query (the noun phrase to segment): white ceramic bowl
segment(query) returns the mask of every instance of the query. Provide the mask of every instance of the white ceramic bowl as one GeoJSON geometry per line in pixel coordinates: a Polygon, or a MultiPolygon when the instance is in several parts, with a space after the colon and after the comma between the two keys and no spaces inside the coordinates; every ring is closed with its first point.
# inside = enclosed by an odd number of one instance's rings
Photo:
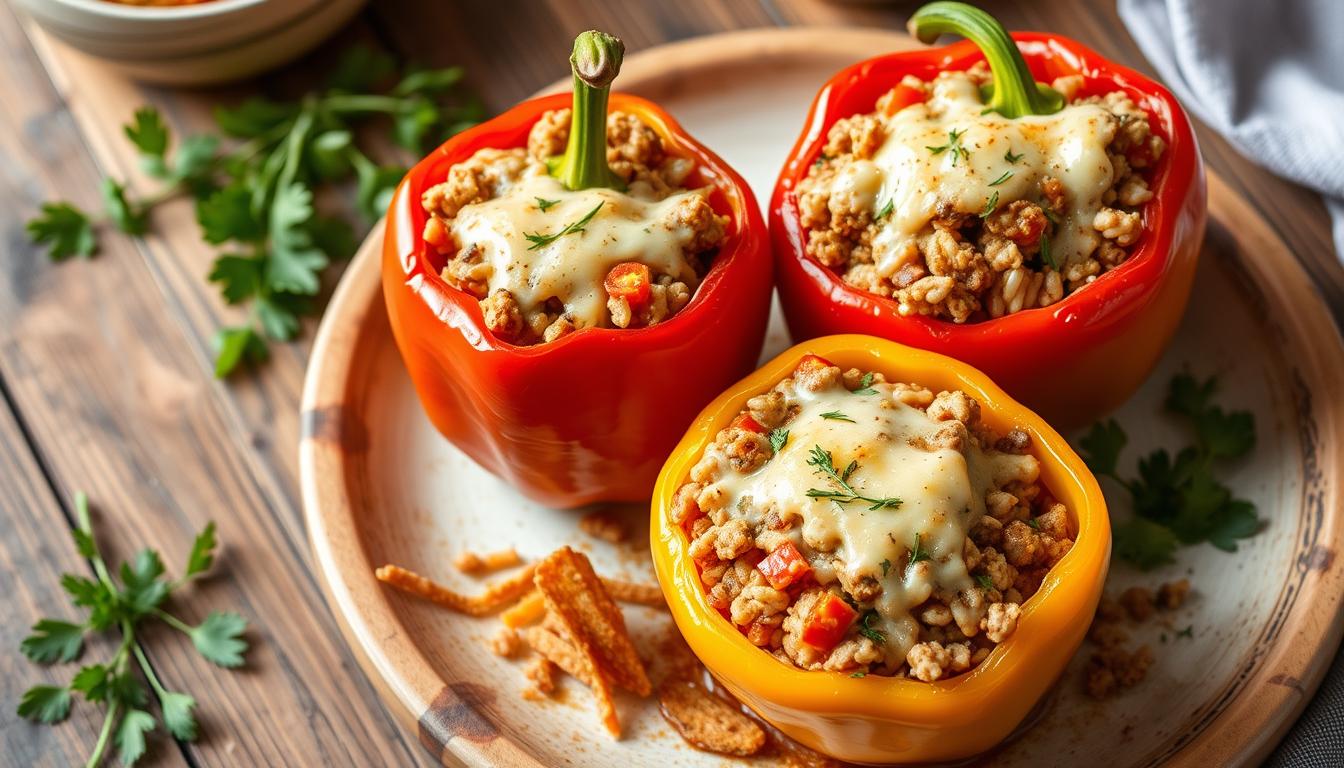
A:
{"type": "Polygon", "coordinates": [[[356,14],[368,0],[210,0],[195,5],[152,7],[126,5],[104,0],[14,0],[18,5],[52,36],[143,81],[182,85],[210,84],[243,78],[288,62],[312,49],[356,14]]]}

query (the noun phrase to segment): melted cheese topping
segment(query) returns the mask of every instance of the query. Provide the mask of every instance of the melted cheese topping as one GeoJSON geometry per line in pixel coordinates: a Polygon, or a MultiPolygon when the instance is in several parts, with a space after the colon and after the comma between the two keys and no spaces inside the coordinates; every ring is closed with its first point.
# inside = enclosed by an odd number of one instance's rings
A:
{"type": "Polygon", "coordinates": [[[769,552],[788,539],[807,556],[819,583],[853,583],[865,578],[877,579],[883,590],[875,605],[880,621],[872,626],[885,634],[889,659],[903,659],[918,637],[919,627],[911,611],[934,595],[947,602],[975,586],[962,557],[969,527],[985,513],[985,494],[1018,474],[1022,463],[1036,464],[1035,458],[981,450],[972,439],[963,441],[963,450],[937,447],[935,435],[949,424],[932,420],[924,411],[896,401],[890,384],[873,384],[878,394],[858,396],[838,384],[816,392],[789,383],[785,392],[787,401],[802,408],[785,426],[790,434],[782,450],[749,476],[733,471],[725,457],[721,457],[719,486],[728,493],[727,508],[731,517],[744,518],[757,534],[756,544],[769,552]],[[810,489],[836,490],[836,484],[809,461],[815,446],[829,452],[837,473],[854,461],[859,464],[847,481],[858,494],[876,499],[899,497],[899,508],[870,509],[871,502],[843,502],[807,496],[810,489]],[[798,515],[803,522],[786,531],[772,531],[764,522],[770,510],[786,521],[798,515]],[[916,538],[929,559],[909,565],[916,538]],[[837,411],[853,421],[821,417],[837,411]]]}
{"type": "Polygon", "coordinates": [[[892,206],[872,244],[879,274],[891,275],[901,254],[941,211],[980,215],[997,193],[997,207],[1022,198],[1040,203],[1039,184],[1046,175],[1058,179],[1064,186],[1068,208],[1051,238],[1051,255],[1060,266],[1087,258],[1101,241],[1091,225],[1106,191],[1113,185],[1114,169],[1105,151],[1118,129],[1115,116],[1096,104],[1072,104],[1055,114],[1009,119],[995,113],[981,114],[984,109],[976,84],[963,73],[943,73],[933,83],[929,101],[903,108],[887,121],[887,139],[872,160],[857,160],[838,174],[831,193],[855,197],[876,214],[892,206]],[[957,131],[961,153],[949,144],[951,131],[957,131]],[[1007,154],[1022,157],[1010,163],[1007,154]],[[938,153],[930,148],[948,147],[938,153]]]}
{"type": "Polygon", "coordinates": [[[509,290],[525,313],[537,310],[550,298],[560,299],[576,328],[607,325],[605,276],[612,267],[623,262],[639,262],[649,266],[654,275],[666,274],[694,288],[699,279],[684,253],[697,234],[677,220],[676,211],[686,197],[705,194],[704,190],[681,191],[661,200],[647,199],[604,188],[570,190],[553,177],[538,175],[524,178],[497,198],[463,207],[451,223],[451,235],[460,248],[477,246],[488,269],[487,285],[491,293],[500,288],[509,290]],[[581,220],[600,204],[596,214],[578,231],[557,238],[540,247],[526,238],[527,234],[554,235],[581,220]],[[557,202],[542,211],[537,199],[557,202]]]}

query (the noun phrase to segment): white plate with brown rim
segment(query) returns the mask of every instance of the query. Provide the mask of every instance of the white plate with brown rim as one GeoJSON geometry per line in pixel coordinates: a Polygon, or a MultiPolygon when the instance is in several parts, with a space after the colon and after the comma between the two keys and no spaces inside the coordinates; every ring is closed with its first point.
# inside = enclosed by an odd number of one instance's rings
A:
{"type": "MultiPolygon", "coordinates": [[[[1211,174],[1209,233],[1190,306],[1173,345],[1139,393],[1115,414],[1131,435],[1126,460],[1155,447],[1186,444],[1180,425],[1159,414],[1168,380],[1177,371],[1220,377],[1222,405],[1253,411],[1259,431],[1255,452],[1223,475],[1237,494],[1254,502],[1267,525],[1231,555],[1205,544],[1182,549],[1177,563],[1149,574],[1114,564],[1107,592],[1189,576],[1194,584],[1191,600],[1163,624],[1152,621],[1131,630],[1159,656],[1145,681],[1112,700],[1094,703],[1082,693],[1083,648],[1032,725],[991,755],[995,766],[1096,763],[1120,766],[1256,764],[1271,750],[1309,700],[1338,646],[1341,632],[1341,569],[1334,567],[1344,539],[1340,518],[1344,418],[1337,394],[1344,389],[1344,341],[1305,272],[1256,211],[1211,174]]],[[[379,283],[381,227],[370,235],[331,301],[317,338],[303,396],[302,489],[307,522],[325,594],[350,644],[390,709],[444,763],[473,765],[720,766],[733,761],[691,749],[661,720],[655,700],[618,699],[627,735],[617,743],[601,732],[586,689],[570,680],[553,702],[524,701],[521,665],[489,654],[484,644],[499,622],[463,617],[383,588],[372,574],[383,563],[397,563],[471,592],[480,585],[448,566],[456,552],[512,546],[532,560],[567,542],[587,552],[603,574],[653,581],[647,550],[647,508],[622,507],[632,536],[618,547],[579,532],[579,513],[542,509],[478,467],[441,437],[423,414],[390,335],[379,283]]],[[[629,56],[617,86],[659,102],[691,132],[738,169],[764,201],[817,89],[833,72],[861,58],[917,45],[902,34],[864,30],[794,29],[734,33],[658,47],[629,56]]],[[[626,609],[632,632],[650,657],[670,629],[670,618],[653,608],[626,609]]],[[[788,336],[775,310],[763,360],[787,347],[788,336]]],[[[1106,487],[1114,513],[1123,515],[1126,501],[1115,486],[1106,487]]]]}

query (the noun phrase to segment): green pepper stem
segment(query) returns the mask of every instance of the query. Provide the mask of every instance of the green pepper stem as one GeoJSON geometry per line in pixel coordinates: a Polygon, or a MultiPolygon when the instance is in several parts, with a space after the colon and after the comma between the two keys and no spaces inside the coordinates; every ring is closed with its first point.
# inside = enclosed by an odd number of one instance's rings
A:
{"type": "Polygon", "coordinates": [[[625,47],[619,38],[591,29],[580,34],[575,40],[570,62],[573,74],[573,104],[567,148],[552,173],[570,190],[598,187],[625,189],[624,181],[610,169],[606,157],[606,123],[608,99],[611,83],[619,72],[625,47]]]}
{"type": "Polygon", "coordinates": [[[982,50],[989,64],[993,83],[986,108],[1009,118],[1050,114],[1060,111],[1064,105],[1064,98],[1059,92],[1034,80],[1016,44],[1002,25],[987,12],[962,2],[940,1],[925,4],[910,18],[907,27],[912,36],[927,44],[934,42],[940,34],[949,33],[960,35],[970,40],[982,50]]]}

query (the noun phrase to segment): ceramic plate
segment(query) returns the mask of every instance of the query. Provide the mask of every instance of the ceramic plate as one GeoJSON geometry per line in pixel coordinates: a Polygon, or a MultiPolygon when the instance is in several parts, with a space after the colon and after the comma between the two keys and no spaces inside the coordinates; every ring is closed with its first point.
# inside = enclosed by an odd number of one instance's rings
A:
{"type": "MultiPolygon", "coordinates": [[[[1146,681],[1110,702],[1092,703],[1081,692],[1080,653],[1031,728],[992,755],[995,765],[1079,764],[1102,757],[1116,766],[1254,764],[1272,748],[1312,694],[1339,642],[1341,577],[1335,565],[1340,546],[1341,417],[1338,394],[1344,387],[1344,345],[1305,273],[1258,215],[1215,177],[1210,179],[1211,228],[1190,308],[1172,347],[1141,391],[1116,414],[1132,438],[1127,455],[1188,439],[1159,409],[1170,375],[1180,370],[1221,377],[1224,405],[1254,411],[1259,439],[1252,456],[1226,473],[1236,493],[1255,502],[1268,525],[1233,555],[1203,545],[1181,550],[1179,564],[1147,575],[1117,564],[1108,591],[1188,576],[1196,584],[1192,599],[1163,626],[1152,621],[1134,631],[1160,654],[1146,681]]],[[[620,700],[627,737],[615,743],[600,732],[587,690],[570,680],[555,702],[524,702],[521,665],[490,655],[482,644],[499,627],[497,620],[464,618],[380,587],[373,568],[394,562],[470,591],[480,586],[450,567],[454,553],[510,545],[534,559],[567,542],[586,550],[602,573],[652,581],[646,550],[647,508],[628,507],[631,543],[617,547],[578,532],[578,513],[541,509],[472,463],[437,434],[421,411],[390,335],[378,279],[380,231],[375,231],[343,279],[318,333],[303,400],[302,485],[309,532],[331,607],[389,707],[445,762],[474,765],[721,766],[731,761],[687,747],[662,720],[653,701],[620,700]]],[[[660,102],[696,136],[741,171],[764,201],[817,88],[834,71],[861,58],[913,45],[903,34],[812,29],[744,32],[656,48],[630,57],[619,85],[660,102]]],[[[628,609],[633,631],[651,654],[671,623],[662,611],[628,609]]],[[[772,357],[789,343],[776,315],[762,357],[772,357]]],[[[1112,508],[1123,514],[1125,500],[1111,487],[1112,508]]]]}

